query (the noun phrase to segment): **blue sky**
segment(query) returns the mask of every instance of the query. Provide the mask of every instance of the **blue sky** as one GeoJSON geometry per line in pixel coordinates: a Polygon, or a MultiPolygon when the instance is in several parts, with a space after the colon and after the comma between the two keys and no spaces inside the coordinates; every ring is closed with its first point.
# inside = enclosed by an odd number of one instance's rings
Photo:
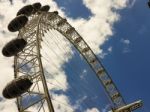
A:
{"type": "MultiPolygon", "coordinates": [[[[150,89],[149,85],[150,77],[150,65],[149,67],[150,59],[150,52],[148,48],[150,47],[150,41],[149,34],[150,24],[149,20],[150,16],[150,10],[147,5],[147,0],[125,0],[130,1],[126,7],[120,6],[122,10],[118,10],[114,6],[112,9],[114,13],[112,14],[109,9],[102,8],[98,11],[103,14],[103,10],[106,14],[111,14],[110,17],[106,18],[107,15],[98,15],[94,12],[98,12],[97,11],[97,7],[92,7],[87,4],[85,5],[82,0],[53,0],[57,3],[58,7],[53,3],[49,3],[49,0],[43,0],[43,5],[48,3],[52,6],[51,11],[55,10],[60,8],[65,14],[60,14],[67,16],[67,19],[72,22],[74,27],[79,31],[85,40],[92,46],[93,50],[96,50],[97,55],[114,81],[121,93],[123,97],[127,103],[132,103],[132,102],[140,99],[143,100],[144,106],[140,109],[134,112],[150,112],[150,89]],[[90,20],[90,18],[94,17],[96,15],[96,19],[90,20]],[[101,24],[98,23],[100,18],[101,24]],[[95,45],[90,44],[94,42],[95,45]],[[118,15],[119,14],[120,18],[118,19],[118,15]],[[94,20],[97,21],[90,22],[94,20]],[[93,25],[95,27],[90,27],[93,25]],[[109,13],[106,13],[108,11],[109,13]]],[[[75,112],[98,112],[97,110],[104,112],[108,111],[111,104],[106,95],[102,86],[93,72],[80,55],[73,47],[74,54],[71,59],[67,62],[58,67],[62,68],[67,76],[61,76],[62,79],[56,78],[59,82],[55,83],[63,88],[61,84],[65,86],[66,82],[69,85],[66,90],[62,89],[55,89],[53,88],[51,92],[58,97],[64,95],[68,97],[69,101],[68,105],[64,104],[62,105],[67,107],[72,106],[76,109],[75,112]],[[65,83],[65,79],[67,80],[65,83]]],[[[7,26],[7,22],[13,18],[5,15],[5,14],[1,9],[2,7],[4,11],[5,5],[9,6],[7,2],[4,6],[0,4],[0,23],[0,34],[1,38],[0,47],[2,47],[4,43],[14,36],[6,30],[7,26]],[[3,38],[3,36],[11,38],[3,38]]],[[[7,70],[1,71],[1,74],[4,74],[0,83],[1,84],[0,89],[4,87],[4,83],[8,82],[8,80],[11,80],[13,71],[10,63],[13,63],[13,61],[8,59],[9,63],[5,63],[5,58],[1,56],[1,66],[7,70]],[[9,69],[7,68],[9,65],[9,69]]],[[[24,4],[20,2],[14,0],[12,7],[6,8],[6,14],[14,16],[16,13],[17,8],[21,8],[24,4]]],[[[14,102],[9,103],[0,96],[0,109],[4,109],[1,111],[7,112],[6,105],[10,104],[14,104],[14,102]]],[[[104,3],[115,3],[114,1],[112,2],[104,0],[100,0],[103,2],[101,6],[102,7],[108,5],[104,3]]],[[[35,0],[27,0],[27,4],[35,2],[35,0]]],[[[117,0],[119,4],[123,4],[121,0],[117,0]]],[[[96,4],[93,4],[96,6],[100,7],[96,4]]],[[[63,71],[60,73],[64,75],[63,71]]],[[[59,99],[60,101],[65,98],[59,99]]],[[[86,1],[91,1],[89,0],[83,0],[86,1]]]]}
{"type": "Polygon", "coordinates": [[[149,9],[147,6],[147,1],[145,0],[137,0],[132,8],[129,8],[125,9],[120,12],[122,18],[120,22],[116,23],[114,28],[115,34],[107,43],[103,45],[103,48],[107,48],[107,46],[112,45],[113,49],[112,53],[102,60],[105,65],[105,66],[110,73],[111,73],[113,78],[118,86],[127,102],[131,102],[135,99],[142,99],[144,104],[144,109],[140,110],[146,112],[150,110],[150,102],[149,104],[150,98],[150,89],[149,84],[150,78],[149,74],[150,74],[149,68],[150,69],[149,63],[150,61],[149,56],[150,58],[150,53],[149,49],[150,45],[149,31],[148,30],[150,27],[149,18],[150,16],[149,9]],[[120,42],[121,38],[130,40],[130,42],[129,46],[124,45],[120,42]],[[121,52],[123,48],[128,46],[129,52],[125,53],[121,52]],[[117,74],[122,74],[120,75],[115,75],[117,74]]]}
{"type": "MultiPolygon", "coordinates": [[[[149,65],[150,61],[149,56],[150,58],[150,50],[149,52],[150,44],[149,32],[150,24],[149,20],[150,16],[150,10],[147,5],[147,0],[136,0],[134,5],[131,7],[127,7],[127,8],[120,11],[119,11],[121,18],[121,20],[114,25],[113,30],[115,33],[108,41],[101,46],[100,47],[108,54],[102,59],[101,60],[107,70],[111,75],[116,84],[123,96],[126,102],[130,103],[136,100],[141,99],[143,100],[144,106],[143,108],[136,112],[146,112],[150,111],[150,89],[149,84],[150,78],[149,73],[150,75],[150,67],[149,65]],[[112,52],[108,52],[108,48],[112,47],[112,52]]],[[[71,17],[76,18],[80,17],[87,18],[91,15],[90,11],[83,6],[81,0],[72,1],[63,3],[65,2],[57,0],[56,1],[60,7],[65,7],[64,11],[71,17]],[[78,7],[76,10],[73,8],[78,7]],[[81,11],[77,10],[81,8],[81,11]]]]}

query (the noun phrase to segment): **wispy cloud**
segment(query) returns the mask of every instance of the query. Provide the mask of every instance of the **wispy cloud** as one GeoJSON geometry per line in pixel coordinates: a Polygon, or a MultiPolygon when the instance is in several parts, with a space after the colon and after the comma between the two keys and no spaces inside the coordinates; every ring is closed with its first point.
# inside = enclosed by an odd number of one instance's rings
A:
{"type": "Polygon", "coordinates": [[[104,59],[106,56],[112,53],[113,47],[111,46],[107,48],[108,49],[104,51],[103,49],[102,51],[99,56],[100,56],[100,58],[104,59]]]}
{"type": "Polygon", "coordinates": [[[129,0],[128,5],[127,4],[128,8],[132,8],[135,4],[137,0],[129,0]]]}
{"type": "Polygon", "coordinates": [[[123,45],[124,49],[123,47],[123,53],[127,53],[131,51],[130,48],[130,42],[131,44],[130,40],[126,39],[121,38],[123,39],[120,40],[123,45]]]}
{"type": "Polygon", "coordinates": [[[111,105],[109,104],[105,106],[106,107],[102,109],[102,112],[111,112],[110,109],[111,109],[111,105]]]}
{"type": "Polygon", "coordinates": [[[89,97],[85,95],[83,96],[82,96],[77,100],[76,101],[74,107],[75,110],[78,110],[83,111],[84,110],[82,106],[80,105],[82,105],[86,102],[83,102],[89,97]]]}
{"type": "Polygon", "coordinates": [[[100,112],[98,109],[93,107],[94,108],[88,109],[84,112],[100,112]]]}
{"type": "Polygon", "coordinates": [[[121,42],[124,44],[129,45],[130,44],[130,40],[126,39],[123,39],[122,37],[121,42]]]}
{"type": "Polygon", "coordinates": [[[108,52],[111,53],[113,48],[112,47],[111,45],[108,49],[108,52]]]}
{"type": "Polygon", "coordinates": [[[84,69],[81,74],[80,77],[80,79],[85,80],[87,78],[85,78],[87,75],[87,71],[88,70],[84,69]]]}

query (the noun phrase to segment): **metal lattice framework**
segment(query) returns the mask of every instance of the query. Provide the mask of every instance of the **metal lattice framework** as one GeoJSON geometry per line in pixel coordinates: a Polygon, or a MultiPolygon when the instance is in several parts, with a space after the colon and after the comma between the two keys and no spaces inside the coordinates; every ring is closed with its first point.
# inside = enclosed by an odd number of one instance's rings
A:
{"type": "Polygon", "coordinates": [[[101,63],[88,45],[84,40],[78,33],[67,21],[67,20],[61,17],[55,12],[40,12],[42,13],[37,13],[29,17],[29,20],[25,27],[20,30],[18,36],[18,38],[24,38],[28,43],[24,50],[17,55],[14,60],[15,66],[14,65],[15,78],[16,78],[22,75],[28,75],[32,76],[32,79],[34,83],[33,85],[28,92],[24,94],[17,98],[17,104],[19,112],[23,112],[28,111],[33,108],[34,104],[38,104],[38,111],[45,111],[49,110],[50,112],[54,112],[54,111],[49,93],[45,78],[42,64],[40,51],[42,38],[44,35],[44,33],[50,29],[52,29],[56,30],[69,40],[85,59],[95,73],[98,79],[99,79],[106,91],[113,104],[113,108],[119,108],[125,105],[125,103],[120,93],[107,72],[101,63]],[[27,104],[25,104],[26,100],[31,99],[29,98],[34,99],[36,96],[36,100],[27,104]],[[39,89],[39,88],[42,84],[43,90],[39,89]],[[48,109],[46,110],[45,108],[47,104],[48,109]],[[31,70],[26,70],[26,69],[30,69],[31,70]]]}

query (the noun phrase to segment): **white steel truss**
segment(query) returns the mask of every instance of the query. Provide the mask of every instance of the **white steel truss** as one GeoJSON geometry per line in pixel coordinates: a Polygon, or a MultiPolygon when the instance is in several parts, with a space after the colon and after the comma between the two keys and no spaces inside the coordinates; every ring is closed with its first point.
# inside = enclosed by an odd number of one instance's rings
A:
{"type": "Polygon", "coordinates": [[[26,26],[19,31],[18,39],[19,37],[24,38],[28,43],[24,50],[18,54],[15,58],[15,67],[14,65],[15,78],[20,76],[21,75],[31,75],[34,83],[34,86],[25,94],[17,98],[17,103],[19,112],[23,112],[27,110],[36,104],[41,104],[40,109],[39,111],[43,109],[43,111],[47,111],[43,108],[45,108],[44,103],[46,99],[48,107],[49,112],[54,112],[54,111],[49,93],[44,75],[41,58],[40,50],[42,38],[43,37],[45,32],[46,32],[50,29],[55,29],[68,39],[74,46],[84,58],[91,68],[95,73],[98,79],[99,79],[106,91],[106,92],[113,104],[113,109],[117,109],[126,105],[126,104],[120,93],[109,75],[99,60],[89,46],[79,34],[67,21],[67,20],[61,17],[56,13],[58,12],[42,12],[30,16],[29,21],[26,26]],[[26,98],[26,95],[31,96],[38,96],[38,100],[30,104],[27,105],[29,106],[24,107],[22,103],[23,103],[24,97],[26,98]],[[39,88],[40,82],[43,84],[43,89],[42,93],[39,88]]]}

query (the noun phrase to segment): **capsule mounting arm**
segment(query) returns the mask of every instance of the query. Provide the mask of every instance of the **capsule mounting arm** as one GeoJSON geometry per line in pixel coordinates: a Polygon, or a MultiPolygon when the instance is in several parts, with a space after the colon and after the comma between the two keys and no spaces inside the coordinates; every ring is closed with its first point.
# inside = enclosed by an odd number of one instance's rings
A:
{"type": "Polygon", "coordinates": [[[142,107],[143,104],[141,100],[140,100],[138,101],[137,101],[133,103],[126,105],[117,109],[113,109],[110,111],[108,112],[131,112],[141,107],[142,107]]]}

